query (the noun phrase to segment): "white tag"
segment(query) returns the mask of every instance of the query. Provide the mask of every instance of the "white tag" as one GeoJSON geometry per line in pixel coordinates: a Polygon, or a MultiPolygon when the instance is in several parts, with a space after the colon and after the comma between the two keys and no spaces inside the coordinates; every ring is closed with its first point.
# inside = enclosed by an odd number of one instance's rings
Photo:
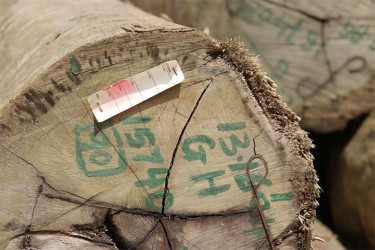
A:
{"type": "Polygon", "coordinates": [[[98,122],[102,122],[148,99],[170,88],[171,87],[180,83],[184,80],[184,75],[177,61],[173,60],[164,63],[151,69],[133,76],[128,79],[122,80],[104,89],[89,96],[88,101],[95,116],[98,122]]]}

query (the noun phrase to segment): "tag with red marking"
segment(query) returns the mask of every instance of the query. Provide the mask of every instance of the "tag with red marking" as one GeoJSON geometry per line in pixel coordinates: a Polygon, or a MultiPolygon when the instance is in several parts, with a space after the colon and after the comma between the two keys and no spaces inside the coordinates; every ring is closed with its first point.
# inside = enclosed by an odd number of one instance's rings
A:
{"type": "Polygon", "coordinates": [[[93,112],[98,122],[102,122],[148,99],[180,83],[184,80],[184,75],[177,61],[176,60],[172,60],[141,73],[135,75],[127,79],[122,80],[104,89],[89,96],[88,101],[93,112]]]}

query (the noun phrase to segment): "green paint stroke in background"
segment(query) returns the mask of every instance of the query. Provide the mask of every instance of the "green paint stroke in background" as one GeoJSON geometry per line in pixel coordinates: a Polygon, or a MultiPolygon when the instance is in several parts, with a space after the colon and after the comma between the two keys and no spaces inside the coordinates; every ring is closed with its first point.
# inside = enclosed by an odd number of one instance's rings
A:
{"type": "Polygon", "coordinates": [[[81,71],[81,67],[79,63],[75,57],[73,57],[75,56],[71,57],[70,62],[70,70],[73,75],[78,75],[81,71]]]}
{"type": "Polygon", "coordinates": [[[286,201],[294,199],[295,195],[294,196],[293,192],[287,192],[289,193],[275,194],[271,194],[271,202],[282,201],[286,201]]]}
{"type": "Polygon", "coordinates": [[[122,120],[122,124],[138,124],[147,123],[151,121],[151,118],[147,116],[142,116],[140,117],[129,117],[122,120]]]}
{"type": "Polygon", "coordinates": [[[219,124],[217,125],[217,129],[220,131],[229,131],[245,129],[246,127],[246,126],[245,122],[235,122],[233,123],[229,123],[219,124]]]}

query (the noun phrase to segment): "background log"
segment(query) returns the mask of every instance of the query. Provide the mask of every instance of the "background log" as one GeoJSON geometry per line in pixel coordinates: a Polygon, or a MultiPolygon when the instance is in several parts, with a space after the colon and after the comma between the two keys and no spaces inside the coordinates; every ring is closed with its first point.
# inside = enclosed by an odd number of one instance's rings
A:
{"type": "Polygon", "coordinates": [[[344,250],[346,249],[341,243],[335,234],[325,225],[319,220],[315,220],[313,227],[313,234],[315,238],[314,245],[314,249],[319,250],[344,250]]]}
{"type": "Polygon", "coordinates": [[[375,216],[374,211],[375,205],[374,188],[375,178],[374,174],[375,164],[375,112],[373,111],[367,118],[344,149],[339,158],[338,167],[331,173],[332,179],[331,195],[331,203],[333,218],[338,231],[344,235],[347,239],[351,239],[358,244],[359,247],[375,247],[374,234],[375,236],[375,224],[374,226],[375,216]]]}
{"type": "Polygon", "coordinates": [[[262,70],[256,58],[251,57],[236,39],[223,44],[196,30],[168,22],[147,14],[129,4],[116,1],[23,0],[11,3],[1,18],[0,27],[0,90],[0,199],[0,248],[17,249],[38,248],[51,249],[63,245],[67,248],[112,249],[120,248],[167,249],[269,248],[271,244],[281,247],[307,249],[311,248],[311,222],[314,218],[319,190],[310,152],[312,145],[306,133],[300,129],[297,116],[291,112],[275,92],[275,84],[262,70]],[[177,60],[185,76],[184,82],[102,123],[96,121],[87,102],[88,96],[110,85],[170,60],[177,60]],[[251,184],[246,172],[246,163],[253,155],[257,156],[250,165],[251,184]],[[262,224],[260,213],[265,217],[262,224]],[[266,239],[268,233],[271,243],[266,239]]]}
{"type": "Polygon", "coordinates": [[[175,22],[203,30],[209,28],[210,34],[219,39],[240,36],[251,52],[256,55],[260,55],[263,67],[278,84],[278,91],[291,108],[301,117],[301,126],[307,130],[324,133],[343,130],[349,121],[369,112],[375,105],[373,99],[375,88],[375,16],[373,11],[375,7],[374,1],[364,0],[357,3],[347,0],[341,1],[338,7],[336,1],[314,1],[314,4],[304,1],[238,0],[182,0],[178,1],[168,0],[159,1],[147,0],[132,0],[138,7],[157,15],[163,13],[169,15],[175,22]]]}

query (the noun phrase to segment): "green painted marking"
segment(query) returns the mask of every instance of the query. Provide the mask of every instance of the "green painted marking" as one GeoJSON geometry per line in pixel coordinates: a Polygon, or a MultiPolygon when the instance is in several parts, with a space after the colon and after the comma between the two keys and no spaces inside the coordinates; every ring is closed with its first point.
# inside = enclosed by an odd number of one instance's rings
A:
{"type": "Polygon", "coordinates": [[[188,250],[188,247],[184,245],[183,246],[179,246],[178,250],[188,250]]]}
{"type": "Polygon", "coordinates": [[[218,186],[215,185],[214,180],[215,177],[221,176],[225,174],[225,170],[221,170],[217,171],[209,172],[207,173],[194,176],[191,177],[191,180],[196,182],[201,181],[208,181],[209,185],[210,186],[199,191],[199,195],[202,196],[208,196],[212,195],[215,196],[220,193],[222,193],[228,191],[231,185],[229,184],[222,185],[218,186]]]}
{"type": "Polygon", "coordinates": [[[374,35],[372,42],[372,43],[369,47],[370,50],[375,52],[375,37],[374,35]]]}
{"type": "Polygon", "coordinates": [[[122,120],[122,124],[143,124],[147,123],[151,121],[151,117],[147,116],[142,116],[140,117],[129,117],[122,120]]]}
{"type": "Polygon", "coordinates": [[[230,136],[230,140],[233,148],[229,149],[224,139],[220,138],[219,137],[219,142],[222,149],[224,153],[228,156],[232,156],[236,154],[237,152],[237,147],[242,148],[247,148],[250,144],[250,139],[246,132],[245,134],[244,132],[243,141],[240,141],[237,136],[233,134],[230,136]]]}
{"type": "Polygon", "coordinates": [[[81,69],[80,63],[79,63],[75,57],[72,57],[70,60],[70,72],[74,75],[78,75],[80,73],[81,69]]]}
{"type": "Polygon", "coordinates": [[[212,149],[215,148],[215,140],[210,137],[206,135],[197,135],[189,137],[188,138],[184,140],[182,148],[183,152],[185,153],[184,158],[185,159],[189,161],[200,160],[205,165],[207,161],[206,156],[206,152],[202,145],[199,145],[197,151],[193,150],[191,147],[192,144],[199,143],[207,144],[211,150],[212,149]]]}
{"type": "Polygon", "coordinates": [[[271,202],[284,201],[286,201],[291,200],[295,198],[295,196],[293,192],[287,192],[289,193],[275,194],[271,194],[271,202]]]}
{"type": "MultiPolygon", "coordinates": [[[[252,190],[251,183],[250,185],[249,179],[246,173],[242,174],[234,176],[234,179],[237,185],[242,192],[248,192],[252,190]]],[[[250,174],[250,177],[254,185],[255,185],[261,181],[262,177],[260,174],[250,174]]],[[[272,186],[272,182],[270,179],[266,178],[262,181],[262,185],[268,186],[272,186]]]]}
{"type": "Polygon", "coordinates": [[[323,41],[321,41],[321,43],[317,50],[316,51],[314,56],[316,57],[320,55],[323,50],[327,45],[329,40],[325,37],[323,41]]]}
{"type": "Polygon", "coordinates": [[[152,150],[151,155],[146,155],[138,154],[132,159],[135,161],[141,161],[155,163],[161,163],[165,160],[164,159],[160,153],[160,148],[157,146],[155,146],[152,150]]]}
{"type": "Polygon", "coordinates": [[[155,145],[155,138],[153,133],[147,128],[135,128],[135,130],[134,137],[131,133],[127,133],[125,134],[127,142],[131,147],[139,148],[143,147],[146,143],[146,137],[151,145],[155,145]]]}
{"type": "Polygon", "coordinates": [[[249,23],[252,22],[255,17],[256,12],[262,7],[259,3],[250,1],[250,2],[247,1],[245,5],[243,5],[243,1],[239,1],[239,2],[241,9],[240,13],[239,14],[241,18],[249,23]]]}
{"type": "MultiPolygon", "coordinates": [[[[149,194],[150,195],[146,198],[145,203],[146,207],[156,212],[162,212],[162,205],[156,205],[155,202],[156,199],[162,200],[164,195],[164,191],[156,191],[156,192],[149,194]]],[[[173,204],[174,200],[173,196],[171,193],[167,192],[166,194],[165,207],[164,211],[168,210],[173,204]]]]}
{"type": "Polygon", "coordinates": [[[284,58],[280,58],[276,63],[275,67],[276,71],[270,74],[271,78],[274,79],[281,79],[281,80],[285,78],[285,77],[289,72],[289,64],[284,58]]]}
{"type": "Polygon", "coordinates": [[[320,39],[320,35],[317,31],[313,30],[308,30],[306,33],[306,42],[305,44],[301,44],[301,48],[306,51],[309,51],[317,45],[320,39]]]}
{"type": "Polygon", "coordinates": [[[147,187],[152,188],[156,187],[165,183],[165,178],[168,171],[168,168],[151,168],[147,170],[147,171],[149,179],[143,180],[142,180],[135,182],[135,186],[138,187],[147,187]],[[157,179],[157,175],[161,175],[161,177],[157,179]]]}
{"type": "Polygon", "coordinates": [[[343,31],[340,32],[340,38],[344,38],[349,39],[349,41],[353,44],[357,44],[364,38],[368,35],[368,31],[369,27],[366,25],[355,25],[350,22],[346,22],[343,28],[343,31]]]}
{"type": "Polygon", "coordinates": [[[304,22],[304,20],[303,19],[299,19],[295,22],[297,23],[291,24],[288,23],[282,18],[277,20],[280,22],[278,23],[281,27],[277,35],[277,38],[281,39],[279,38],[285,37],[285,40],[288,45],[293,45],[294,43],[293,39],[296,34],[302,30],[301,27],[304,22]],[[289,34],[285,31],[290,30],[289,34]],[[284,36],[284,34],[287,34],[287,35],[284,36]]]}
{"type": "Polygon", "coordinates": [[[220,131],[229,131],[245,129],[246,127],[246,126],[245,122],[235,122],[233,123],[225,123],[219,124],[217,125],[217,129],[220,131]]]}
{"type": "MultiPolygon", "coordinates": [[[[244,230],[242,233],[242,234],[247,235],[251,234],[252,235],[256,235],[258,240],[265,237],[264,236],[265,232],[262,224],[260,223],[253,223],[252,221],[252,228],[248,230],[244,230]]],[[[275,222],[275,219],[273,218],[268,218],[270,217],[264,219],[266,224],[267,230],[270,230],[270,224],[275,222]]]]}
{"type": "MultiPolygon", "coordinates": [[[[257,192],[257,196],[260,203],[263,201],[263,204],[260,204],[261,210],[269,210],[270,208],[270,202],[267,198],[263,192],[257,192]]],[[[253,195],[250,201],[250,210],[258,209],[257,204],[256,206],[256,201],[253,195]]]]}
{"type": "Polygon", "coordinates": [[[89,156],[89,161],[94,164],[99,166],[108,165],[112,158],[112,155],[109,153],[105,151],[101,150],[97,150],[89,156]],[[101,158],[103,159],[100,159],[101,158]]]}
{"type": "MultiPolygon", "coordinates": [[[[237,185],[242,192],[248,192],[252,190],[246,171],[247,167],[247,163],[235,163],[237,164],[232,164],[228,165],[229,169],[234,172],[235,171],[241,171],[242,173],[234,176],[234,179],[237,185]]],[[[250,172],[250,177],[253,183],[259,183],[262,177],[260,174],[251,174],[250,172]]],[[[271,180],[267,178],[265,178],[262,183],[262,185],[271,186],[272,184],[271,180]]],[[[259,167],[259,163],[257,162],[251,162],[250,165],[250,170],[254,169],[259,167]]]]}
{"type": "Polygon", "coordinates": [[[267,8],[263,8],[259,15],[259,19],[264,22],[267,23],[271,23],[273,16],[273,11],[271,9],[267,8]]]}
{"type": "Polygon", "coordinates": [[[117,144],[116,155],[118,155],[118,162],[116,163],[112,160],[112,156],[109,151],[104,151],[105,149],[112,150],[112,144],[108,140],[106,135],[94,125],[85,125],[83,126],[77,125],[74,129],[75,140],[76,144],[76,160],[80,169],[83,171],[86,176],[91,177],[110,176],[120,174],[126,170],[127,164],[125,154],[123,147],[122,141],[119,133],[115,127],[111,127],[114,136],[117,144]],[[91,141],[86,141],[80,136],[85,132],[90,133],[89,137],[91,141]],[[87,153],[89,153],[89,162],[93,164],[92,166],[88,166],[86,162],[87,153]],[[98,157],[104,157],[101,161],[98,157]],[[98,131],[96,135],[94,132],[98,131]]]}

